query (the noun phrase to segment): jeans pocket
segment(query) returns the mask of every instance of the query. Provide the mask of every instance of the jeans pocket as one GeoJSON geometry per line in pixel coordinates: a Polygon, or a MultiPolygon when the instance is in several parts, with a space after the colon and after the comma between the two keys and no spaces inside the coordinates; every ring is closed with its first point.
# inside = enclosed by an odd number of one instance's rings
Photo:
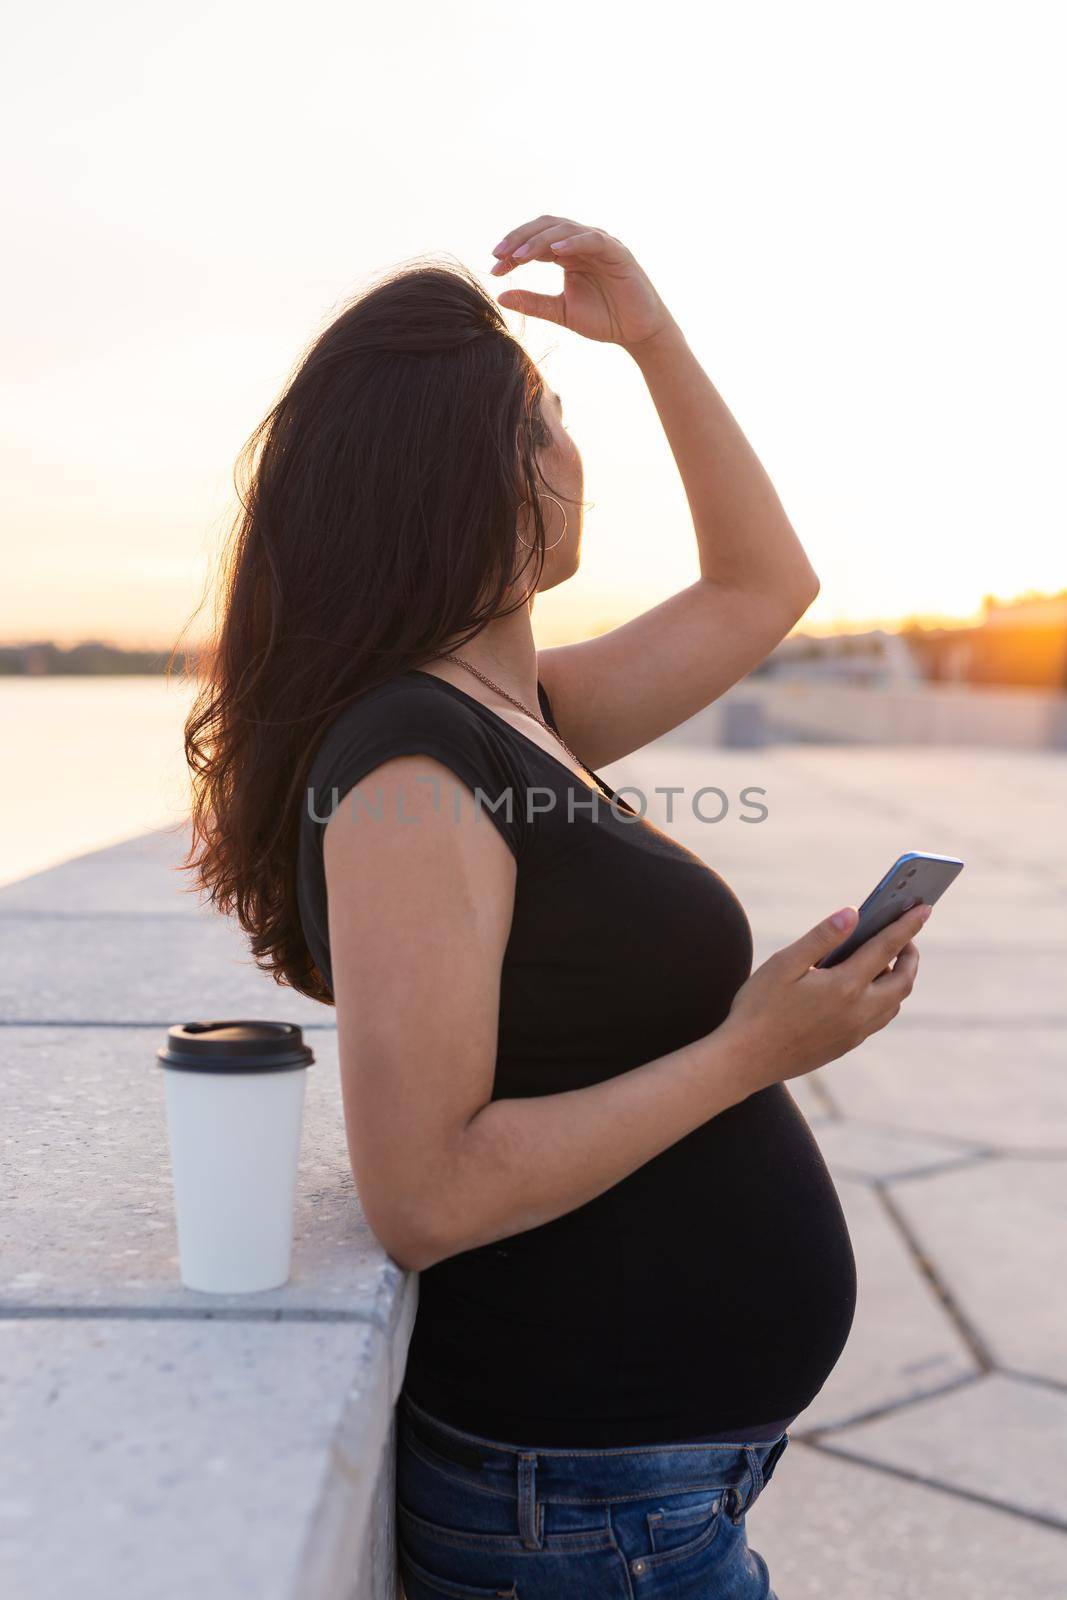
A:
{"type": "Polygon", "coordinates": [[[702,1552],[712,1544],[718,1534],[723,1515],[722,1493],[711,1495],[705,1490],[695,1494],[671,1495],[663,1502],[647,1512],[645,1517],[651,1554],[644,1558],[650,1568],[671,1564],[702,1552]]]}
{"type": "Polygon", "coordinates": [[[514,1500],[486,1485],[479,1489],[464,1480],[455,1467],[419,1441],[401,1436],[398,1440],[396,1463],[395,1502],[397,1517],[417,1557],[425,1539],[446,1544],[465,1544],[474,1549],[491,1549],[504,1553],[523,1548],[517,1525],[517,1512],[514,1500]]]}
{"type": "Polygon", "coordinates": [[[413,1559],[402,1539],[397,1540],[397,1553],[405,1600],[431,1600],[431,1597],[443,1596],[453,1600],[499,1600],[519,1600],[519,1592],[513,1579],[508,1579],[502,1567],[500,1581],[494,1586],[476,1585],[464,1582],[462,1576],[450,1577],[433,1571],[413,1559]]]}
{"type": "Polygon", "coordinates": [[[790,1436],[787,1431],[772,1446],[762,1463],[761,1470],[764,1487],[768,1483],[781,1457],[789,1443],[790,1436]]]}

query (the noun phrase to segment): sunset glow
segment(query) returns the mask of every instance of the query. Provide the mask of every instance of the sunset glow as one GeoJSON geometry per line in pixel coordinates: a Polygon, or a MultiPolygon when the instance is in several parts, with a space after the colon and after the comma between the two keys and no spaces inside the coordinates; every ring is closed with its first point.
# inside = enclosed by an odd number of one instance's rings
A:
{"type": "MultiPolygon", "coordinates": [[[[308,342],[349,296],[393,264],[434,251],[474,267],[494,295],[510,284],[555,290],[561,273],[542,263],[490,280],[491,248],[506,229],[545,210],[586,220],[621,237],[646,268],[764,462],[822,580],[805,627],[863,626],[909,616],[973,617],[984,595],[1064,588],[1065,252],[1057,205],[1065,116],[1052,9],[903,5],[891,13],[846,5],[658,8],[648,29],[606,28],[602,11],[548,2],[536,17],[476,2],[457,15],[419,0],[398,25],[388,10],[311,3],[294,29],[288,8],[241,4],[161,10],[108,1],[91,10],[68,3],[18,13],[9,30],[6,197],[9,238],[2,460],[6,566],[0,638],[169,645],[197,605],[233,511],[233,460],[308,342]]],[[[507,318],[564,399],[568,424],[584,456],[588,499],[582,573],[537,603],[537,633],[546,644],[612,625],[694,579],[696,568],[686,497],[640,373],[624,352],[509,313],[507,318]]]]}

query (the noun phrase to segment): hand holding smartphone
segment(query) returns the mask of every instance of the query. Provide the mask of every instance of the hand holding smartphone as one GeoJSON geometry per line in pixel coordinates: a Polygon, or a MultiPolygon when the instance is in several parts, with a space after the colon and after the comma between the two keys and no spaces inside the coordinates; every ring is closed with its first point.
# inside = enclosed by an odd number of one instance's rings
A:
{"type": "Polygon", "coordinates": [[[773,953],[740,985],[721,1030],[743,1037],[738,1053],[740,1082],[745,1094],[803,1075],[848,1053],[895,1018],[912,989],[918,964],[918,948],[911,942],[928,915],[928,910],[963,868],[960,859],[911,851],[898,859],[863,903],[851,933],[842,938],[839,922],[829,915],[790,944],[773,953]],[[848,976],[813,976],[817,968],[834,967],[848,960],[848,976]]]}
{"type": "Polygon", "coordinates": [[[858,908],[858,920],[852,932],[841,944],[814,964],[819,968],[831,967],[846,959],[865,942],[914,905],[921,903],[933,905],[957,877],[965,864],[958,858],[921,852],[908,852],[899,858],[858,908]]]}

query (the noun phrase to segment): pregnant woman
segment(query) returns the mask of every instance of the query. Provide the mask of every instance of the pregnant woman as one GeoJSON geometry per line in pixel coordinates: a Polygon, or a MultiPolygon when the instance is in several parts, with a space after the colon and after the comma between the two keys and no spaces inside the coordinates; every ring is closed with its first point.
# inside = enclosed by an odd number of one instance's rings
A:
{"type": "Polygon", "coordinates": [[[599,638],[539,652],[530,626],[534,596],[576,572],[582,531],[583,468],[561,406],[477,279],[448,265],[408,265],[361,294],[314,342],[256,434],[226,579],[212,672],[185,731],[196,782],[194,866],[218,905],[239,915],[258,961],[281,982],[335,1005],[348,1147],[364,1213],[393,1260],[420,1275],[417,1317],[397,1412],[397,1548],[407,1600],[508,1595],[528,1600],[746,1600],[772,1596],[766,1564],[747,1544],[745,1519],[788,1442],[788,1425],[819,1391],[845,1344],[855,1307],[854,1261],[835,1188],[786,1083],[843,1054],[894,1017],[916,978],[918,907],[832,970],[813,967],[855,924],[853,908],[834,913],[754,971],[746,913],[721,876],[610,789],[597,770],[679,725],[758,664],[806,610],[819,585],[766,474],[646,274],[617,238],[564,218],[542,216],[511,231],[495,249],[497,276],[526,261],[559,261],[565,277],[558,297],[509,289],[499,302],[626,351],[647,383],[683,480],[694,524],[699,576],[676,596],[599,638]]]}

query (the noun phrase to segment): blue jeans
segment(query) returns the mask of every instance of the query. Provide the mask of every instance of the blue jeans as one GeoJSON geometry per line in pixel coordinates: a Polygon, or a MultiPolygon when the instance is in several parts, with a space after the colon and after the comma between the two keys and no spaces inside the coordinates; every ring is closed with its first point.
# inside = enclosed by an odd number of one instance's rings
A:
{"type": "Polygon", "coordinates": [[[769,1443],[643,1445],[608,1449],[538,1449],[486,1439],[456,1429],[432,1417],[401,1392],[397,1410],[397,1557],[406,1600],[496,1600],[774,1600],[766,1563],[747,1543],[744,1517],[770,1477],[789,1439],[788,1432],[769,1443]]]}

